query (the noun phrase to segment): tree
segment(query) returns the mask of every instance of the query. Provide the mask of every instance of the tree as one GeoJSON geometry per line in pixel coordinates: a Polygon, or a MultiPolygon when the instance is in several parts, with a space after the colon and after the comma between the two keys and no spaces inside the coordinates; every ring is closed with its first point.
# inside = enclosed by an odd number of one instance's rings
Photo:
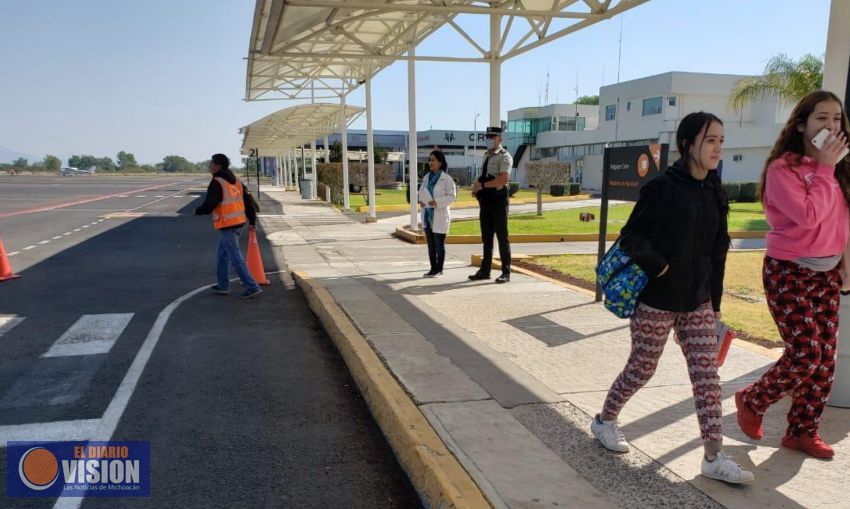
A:
{"type": "Polygon", "coordinates": [[[57,172],[61,170],[61,161],[58,157],[51,155],[46,155],[44,159],[42,164],[45,169],[52,172],[57,172]]]}
{"type": "Polygon", "coordinates": [[[374,157],[374,162],[378,164],[382,164],[386,162],[388,155],[388,150],[384,147],[380,145],[375,145],[373,149],[374,157]]]}
{"type": "Polygon", "coordinates": [[[116,170],[116,166],[114,162],[110,157],[106,157],[96,159],[95,166],[98,171],[107,172],[111,172],[116,170]]]}
{"type": "Polygon", "coordinates": [[[68,163],[69,167],[77,168],[83,170],[84,170],[96,167],[98,162],[97,158],[91,155],[73,155],[68,158],[68,163]]]}
{"type": "Polygon", "coordinates": [[[29,165],[27,158],[19,157],[12,162],[12,166],[17,170],[20,170],[27,169],[29,165]]]}
{"type": "Polygon", "coordinates": [[[582,105],[599,105],[599,95],[586,95],[578,98],[575,102],[575,104],[582,105]]]}
{"type": "Polygon", "coordinates": [[[117,166],[119,170],[126,170],[129,168],[135,168],[139,166],[135,158],[134,154],[123,151],[121,151],[116,155],[117,161],[117,166]]]}
{"type": "Polygon", "coordinates": [[[342,147],[341,142],[337,141],[330,145],[329,150],[329,156],[330,162],[342,162],[342,147]]]}
{"type": "Polygon", "coordinates": [[[530,162],[527,167],[527,179],[530,184],[534,185],[537,191],[537,215],[543,216],[542,201],[542,194],[544,187],[554,184],[566,184],[569,178],[570,172],[570,164],[552,160],[530,162]]]}
{"type": "Polygon", "coordinates": [[[796,61],[783,53],[770,59],[764,69],[764,76],[746,78],[737,82],[730,97],[730,105],[736,110],[742,108],[746,104],[761,98],[774,98],[787,103],[796,103],[809,93],[822,87],[824,65],[823,58],[809,54],[804,55],[801,59],[796,61]]]}
{"type": "Polygon", "coordinates": [[[195,171],[195,165],[183,157],[175,155],[167,155],[158,166],[162,171],[171,173],[180,172],[189,173],[195,171]]]}

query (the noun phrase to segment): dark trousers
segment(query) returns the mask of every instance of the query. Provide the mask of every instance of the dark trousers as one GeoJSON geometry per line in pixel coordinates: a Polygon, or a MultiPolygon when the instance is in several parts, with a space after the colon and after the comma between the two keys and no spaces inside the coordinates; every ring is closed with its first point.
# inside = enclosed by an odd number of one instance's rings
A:
{"type": "Polygon", "coordinates": [[[443,264],[446,260],[446,233],[435,233],[429,228],[425,228],[425,238],[428,239],[428,258],[431,262],[431,272],[443,272],[443,264]]]}
{"type": "Polygon", "coordinates": [[[489,274],[491,270],[493,251],[493,239],[494,233],[498,239],[500,256],[503,274],[509,274],[511,261],[510,246],[508,238],[508,200],[498,200],[494,202],[481,202],[479,217],[483,246],[483,257],[479,272],[489,274]]]}

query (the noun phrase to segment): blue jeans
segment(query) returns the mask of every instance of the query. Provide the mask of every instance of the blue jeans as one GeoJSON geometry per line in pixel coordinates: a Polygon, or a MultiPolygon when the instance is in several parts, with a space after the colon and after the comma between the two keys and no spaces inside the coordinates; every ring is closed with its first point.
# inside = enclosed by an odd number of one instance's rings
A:
{"type": "Polygon", "coordinates": [[[233,229],[225,229],[219,230],[220,236],[217,247],[217,287],[224,289],[230,289],[230,265],[232,264],[242,283],[246,290],[252,290],[260,287],[248,270],[245,260],[240,250],[239,243],[239,237],[241,232],[241,228],[235,228],[233,229]]]}
{"type": "Polygon", "coordinates": [[[429,228],[425,228],[425,232],[427,241],[431,271],[435,273],[443,271],[444,262],[445,260],[445,244],[446,234],[435,233],[429,228]]]}

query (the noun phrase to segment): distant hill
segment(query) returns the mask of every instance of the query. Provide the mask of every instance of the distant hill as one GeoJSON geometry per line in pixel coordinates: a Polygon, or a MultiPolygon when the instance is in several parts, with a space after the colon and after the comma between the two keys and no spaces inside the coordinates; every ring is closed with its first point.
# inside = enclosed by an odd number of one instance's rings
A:
{"type": "Polygon", "coordinates": [[[5,163],[10,163],[14,160],[20,157],[24,157],[31,163],[37,160],[40,160],[41,158],[28,154],[20,152],[0,146],[0,162],[5,163]]]}

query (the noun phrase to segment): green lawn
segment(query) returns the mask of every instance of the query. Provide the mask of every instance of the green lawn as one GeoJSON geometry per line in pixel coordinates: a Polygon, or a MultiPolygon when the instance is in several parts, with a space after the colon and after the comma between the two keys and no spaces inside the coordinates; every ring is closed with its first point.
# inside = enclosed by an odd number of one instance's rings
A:
{"type": "MultiPolygon", "coordinates": [[[[725,278],[725,292],[722,304],[723,320],[734,329],[754,338],[773,343],[777,346],[781,346],[781,342],[777,329],[766,305],[761,278],[761,269],[764,252],[759,250],[750,252],[731,252],[727,260],[725,278]]],[[[581,279],[595,285],[595,267],[597,259],[596,255],[535,256],[532,263],[581,279]]]]}
{"type": "MultiPolygon", "coordinates": [[[[376,206],[391,205],[407,205],[406,191],[405,189],[376,189],[376,206]]],[[[356,194],[351,192],[350,197],[350,204],[352,208],[368,205],[364,193],[356,194]]]]}
{"type": "MultiPolygon", "coordinates": [[[[544,216],[538,216],[534,213],[514,215],[509,217],[509,231],[513,234],[552,234],[575,233],[597,233],[599,229],[599,207],[588,207],[573,209],[547,211],[544,203],[544,216]],[[579,222],[579,215],[585,211],[595,214],[596,220],[589,222],[579,222]]],[[[760,203],[732,203],[730,209],[729,230],[767,231],[768,227],[760,203]]],[[[610,205],[607,220],[609,233],[617,233],[623,227],[633,208],[633,204],[610,205]]],[[[480,230],[478,221],[460,221],[452,223],[450,235],[479,235],[480,230]]]]}

